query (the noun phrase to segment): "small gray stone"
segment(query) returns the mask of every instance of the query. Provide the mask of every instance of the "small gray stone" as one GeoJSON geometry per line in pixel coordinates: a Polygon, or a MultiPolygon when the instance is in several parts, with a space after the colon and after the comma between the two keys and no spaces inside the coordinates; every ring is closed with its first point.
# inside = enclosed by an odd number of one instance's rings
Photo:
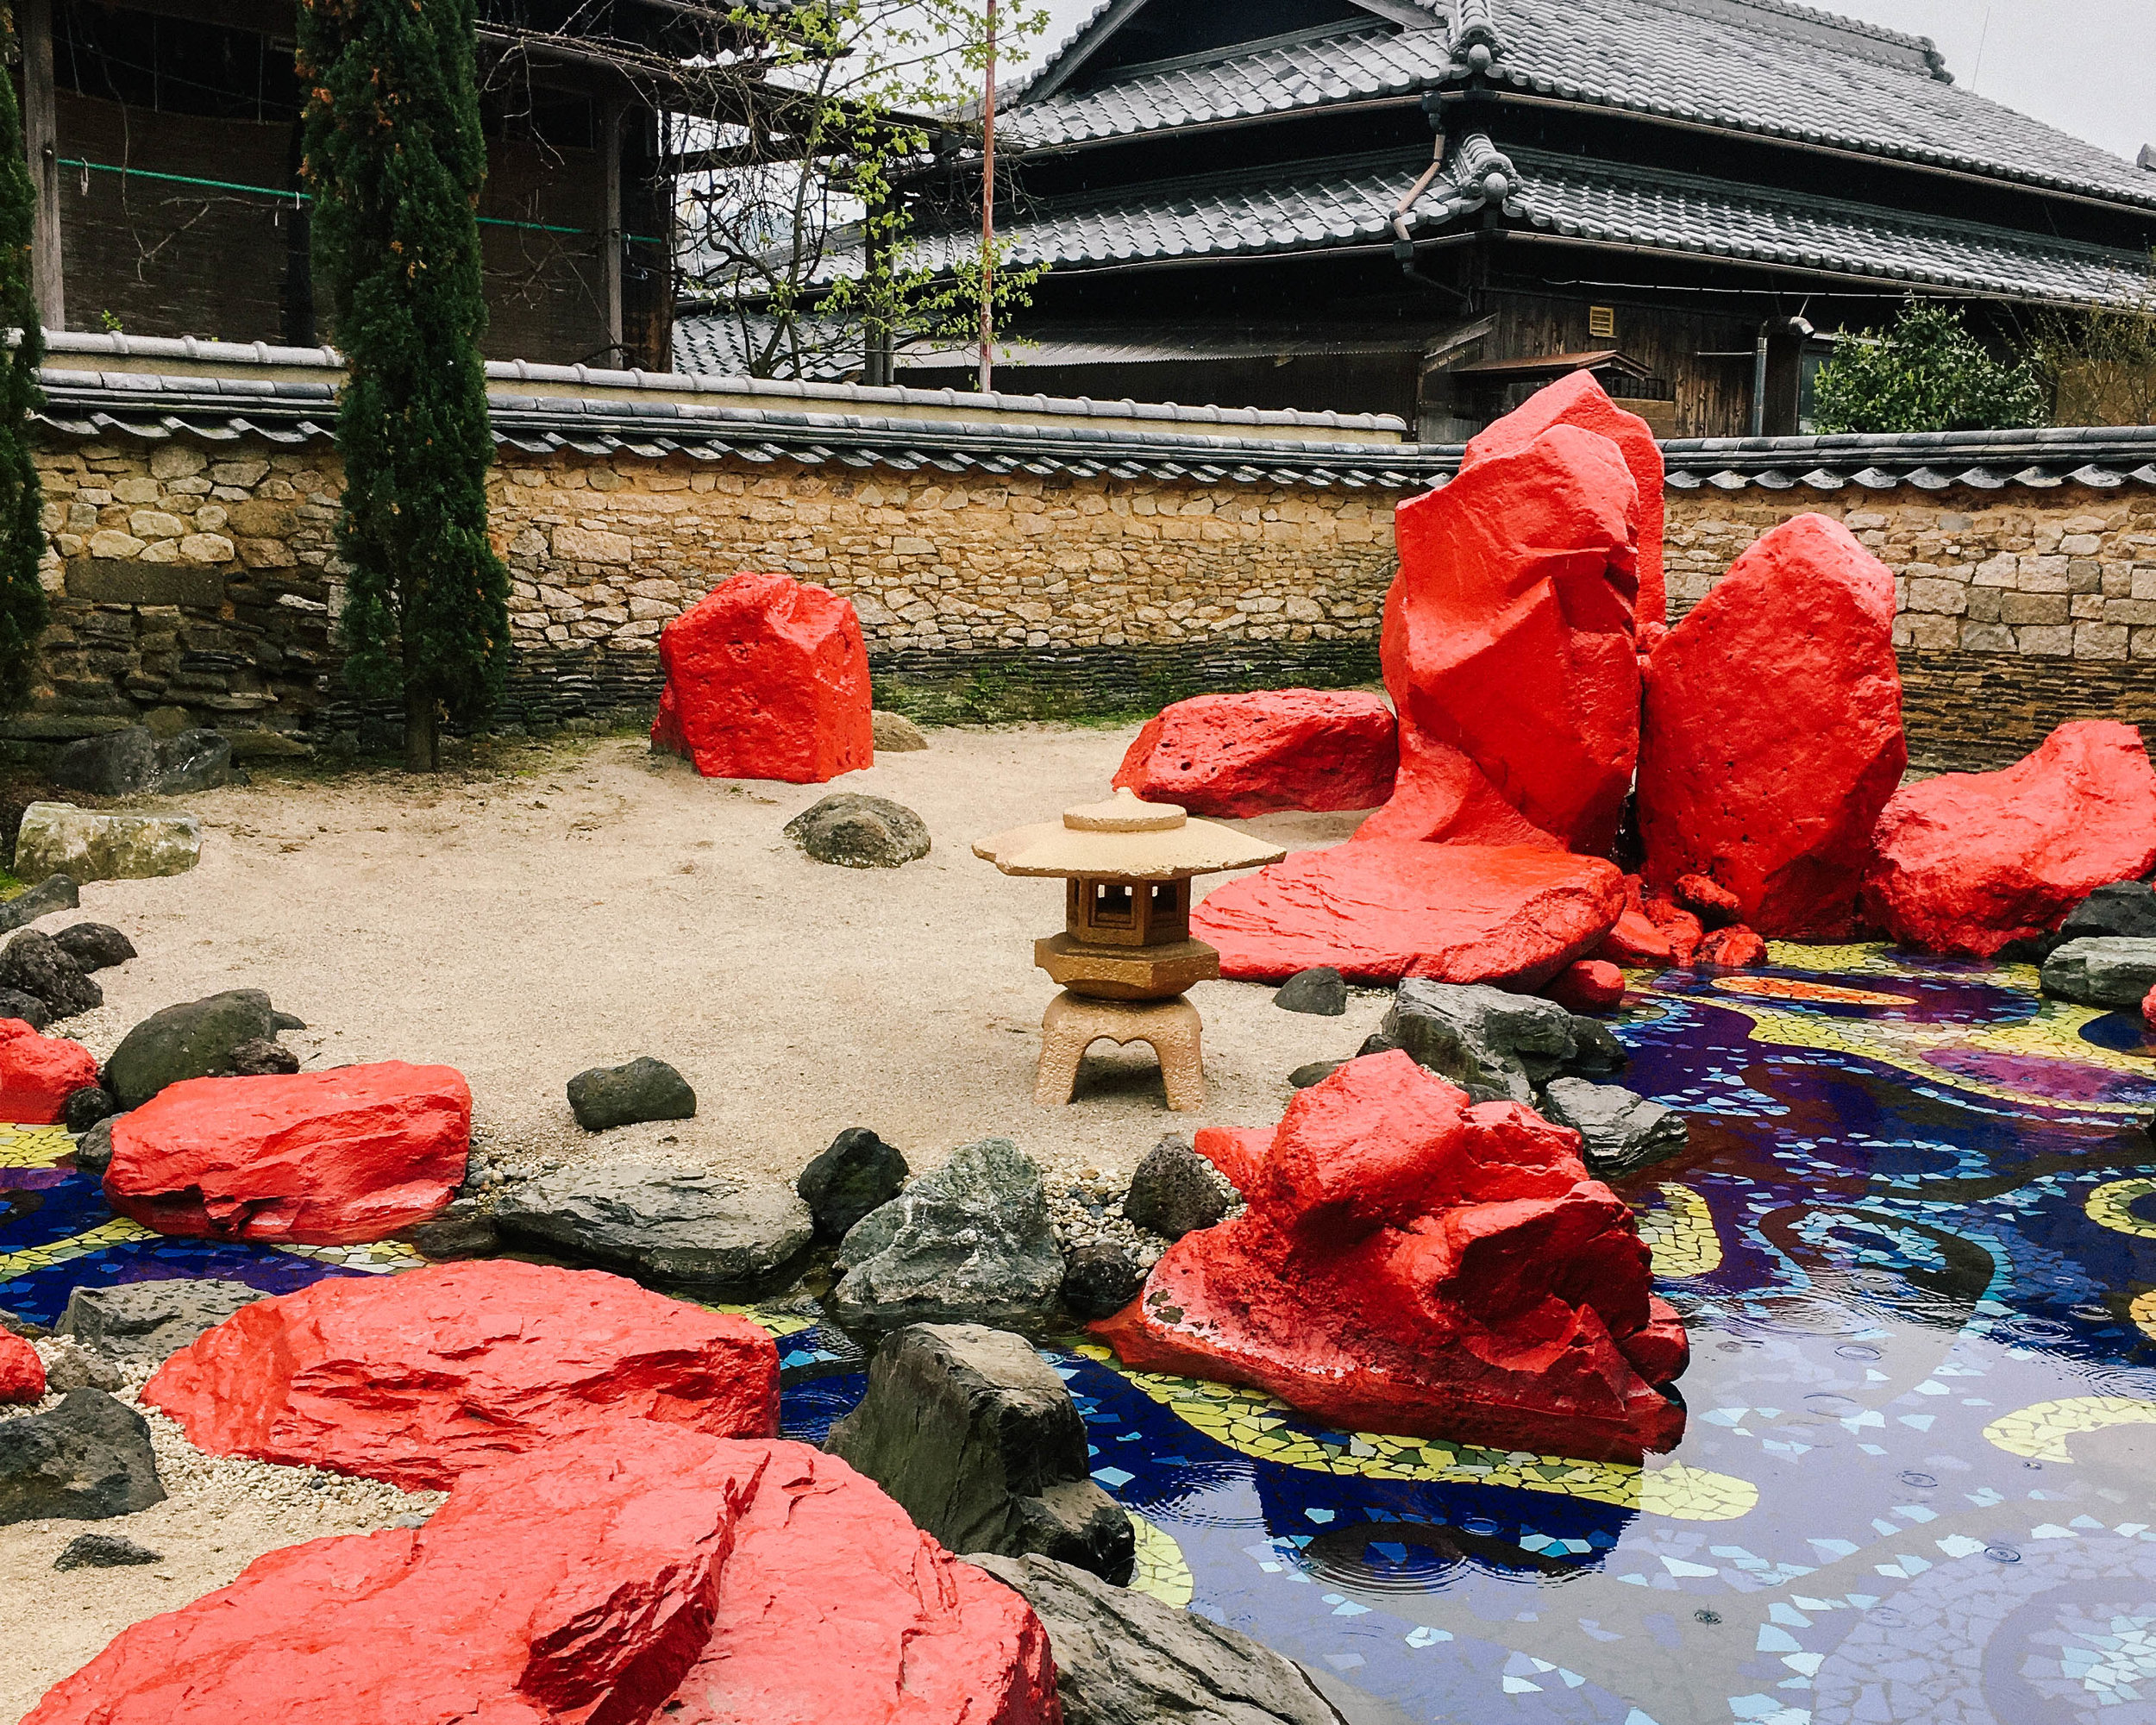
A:
{"type": "Polygon", "coordinates": [[[51,1348],[44,1364],[47,1394],[62,1394],[85,1387],[115,1392],[122,1387],[124,1378],[115,1363],[64,1339],[51,1348]]]}
{"type": "Polygon", "coordinates": [[[72,742],[54,753],[48,772],[53,784],[97,797],[122,797],[149,789],[158,775],[157,739],[147,726],[135,725],[72,742]]]}
{"type": "Polygon", "coordinates": [[[1400,983],[1383,1031],[1421,1065],[1463,1087],[1475,1102],[1510,1100],[1532,1106],[1535,1086],[1557,1073],[1577,1051],[1571,1014],[1552,1001],[1483,985],[1455,985],[1413,978],[1400,983]]]}
{"type": "Polygon", "coordinates": [[[68,1095],[63,1105],[62,1120],[69,1132],[78,1137],[86,1133],[100,1122],[110,1118],[118,1111],[116,1103],[109,1093],[99,1085],[80,1087],[68,1095]]]}
{"type": "Polygon", "coordinates": [[[13,1019],[29,1024],[32,1029],[41,1032],[47,1029],[52,1020],[51,1011],[43,1001],[18,989],[0,988],[0,1019],[13,1019]]]}
{"type": "Polygon", "coordinates": [[[103,990],[52,938],[33,929],[16,933],[0,955],[0,986],[24,993],[43,1001],[57,1021],[103,1006],[103,990]]]}
{"type": "Polygon", "coordinates": [[[1322,1082],[1349,1062],[1345,1059],[1334,1059],[1309,1063],[1297,1068],[1289,1073],[1288,1081],[1292,1087],[1298,1089],[1308,1088],[1322,1082]]]}
{"type": "Polygon", "coordinates": [[[170,1084],[188,1078],[230,1074],[232,1052],[244,1044],[273,1038],[276,1027],[269,997],[260,990],[240,989],[161,1009],[131,1029],[106,1063],[105,1082],[124,1108],[138,1107],[170,1084]]]}
{"type": "Polygon", "coordinates": [[[2125,881],[2099,888],[2069,913],[2059,932],[2059,943],[2088,938],[2115,937],[2156,939],[2156,888],[2144,881],[2125,881]]]}
{"type": "Polygon", "coordinates": [[[52,1566],[57,1571],[70,1571],[80,1568],[108,1568],[145,1565],[164,1561],[163,1554],[148,1549],[122,1536],[101,1534],[88,1534],[78,1537],[66,1547],[52,1566]]]}
{"type": "Polygon", "coordinates": [[[927,750],[930,746],[927,737],[913,722],[899,714],[882,710],[873,710],[871,714],[873,746],[876,753],[915,752],[927,750]]]}
{"type": "Polygon", "coordinates": [[[694,1118],[696,1095],[676,1069],[651,1057],[642,1057],[616,1068],[592,1068],[569,1079],[567,1097],[578,1124],[587,1132],[599,1132],[630,1124],[694,1118]]]}
{"type": "Polygon", "coordinates": [[[26,809],[17,836],[14,871],[20,876],[65,874],[77,882],[166,877],[193,869],[200,858],[201,825],[194,817],[102,813],[43,801],[26,809]]]}
{"type": "Polygon", "coordinates": [[[1083,1570],[1036,1553],[1019,1558],[968,1552],[966,1558],[1025,1596],[1046,1629],[1055,1664],[1064,1725],[1347,1725],[1344,1717],[1319,1691],[1309,1672],[1265,1647],[1194,1611],[1172,1607],[1146,1594],[1107,1584],[1083,1570]]]}
{"type": "Polygon", "coordinates": [[[567,1256],[661,1282],[749,1288],[788,1263],[812,1238],[813,1219],[796,1192],[784,1183],[743,1182],[705,1171],[624,1160],[596,1167],[573,1167],[529,1182],[507,1194],[494,1211],[495,1224],[506,1236],[567,1256]]]}
{"type": "Polygon", "coordinates": [[[809,1163],[797,1179],[796,1189],[814,1215],[818,1238],[842,1239],[863,1216],[899,1195],[911,1170],[902,1154],[867,1127],[853,1127],[841,1132],[826,1150],[809,1163]]]}
{"type": "Polygon", "coordinates": [[[233,1076],[296,1075],[302,1066],[298,1054],[273,1038],[254,1038],[234,1047],[227,1063],[233,1076]]]}
{"type": "Polygon", "coordinates": [[[1221,1220],[1234,1198],[1233,1189],[1209,1161],[1181,1138],[1171,1136],[1162,1138],[1138,1164],[1122,1204],[1123,1216],[1136,1226],[1173,1240],[1194,1231],[1213,1226],[1221,1220]]]}
{"type": "Polygon", "coordinates": [[[94,1520],[133,1514],[164,1500],[147,1422],[139,1413],[103,1391],[87,1388],[72,1390],[50,1412],[0,1422],[0,1527],[24,1521],[53,1519],[94,1520]]]}
{"type": "Polygon", "coordinates": [[[1629,1053],[1608,1025],[1595,1019],[1575,1014],[1570,1020],[1575,1041],[1575,1054],[1565,1063],[1565,1075],[1570,1076],[1601,1077],[1621,1072],[1629,1063],[1629,1053]]]}
{"type": "Polygon", "coordinates": [[[0,933],[9,932],[58,911],[79,908],[79,890],[74,877],[63,874],[50,875],[41,883],[0,906],[0,933]]]}
{"type": "Polygon", "coordinates": [[[161,1361],[265,1295],[242,1283],[219,1279],[172,1278],[99,1287],[78,1286],[71,1294],[56,1333],[114,1357],[161,1361]]]}
{"type": "Polygon", "coordinates": [[[879,1484],[924,1530],[953,1552],[1042,1552],[1121,1584],[1129,1580],[1134,1562],[1134,1531],[1126,1513],[1090,1477],[1086,1427],[1062,1379],[1022,1337],[977,1325],[923,1325],[903,1329],[885,1339],[870,1362],[867,1392],[854,1410],[833,1427],[824,1447],[879,1484]]]}
{"type": "Polygon", "coordinates": [[[109,1167],[113,1153],[111,1137],[113,1126],[119,1115],[114,1113],[97,1122],[83,1134],[74,1150],[74,1160],[78,1170],[101,1178],[109,1167]]]}
{"type": "Polygon", "coordinates": [[[1683,1115],[1620,1086],[1598,1084],[1580,1078],[1559,1076],[1547,1084],[1541,1112],[1553,1122],[1580,1132],[1585,1144],[1585,1159],[1591,1172],[1602,1178],[1615,1178],[1683,1151],[1689,1145],[1689,1128],[1683,1115]]]}
{"type": "Polygon", "coordinates": [[[837,1258],[844,1273],[830,1298],[832,1314],[840,1323],[882,1328],[917,1321],[1024,1322],[1044,1318],[1060,1290],[1063,1272],[1038,1169],[1009,1138],[987,1138],[960,1148],[939,1170],[911,1180],[898,1197],[865,1216],[843,1239],[837,1258]]]}
{"type": "Polygon", "coordinates": [[[1276,992],[1272,1003],[1280,1009],[1317,1015],[1338,1016],[1345,1013],[1348,1000],[1347,988],[1341,973],[1334,967],[1316,967],[1298,972],[1288,979],[1276,992]]]}
{"type": "Polygon", "coordinates": [[[1146,1280],[1146,1272],[1131,1248],[1113,1242],[1083,1245],[1067,1254],[1061,1292],[1063,1305],[1073,1315],[1087,1321],[1106,1318],[1123,1309],[1138,1296],[1146,1280]]]}
{"type": "Polygon", "coordinates": [[[931,836],[918,815],[890,800],[849,792],[828,795],[787,824],[784,832],[811,857],[824,862],[854,868],[895,868],[930,854],[931,836]]]}
{"type": "Polygon", "coordinates": [[[2156,938],[2109,936],[2078,938],[2060,946],[2044,961],[2040,973],[2045,993],[2086,1006],[2122,1010],[2135,1010],[2156,986],[2156,938]]]}
{"type": "Polygon", "coordinates": [[[128,962],[139,956],[131,941],[121,931],[104,925],[85,922],[72,925],[52,936],[54,942],[86,974],[128,962]]]}

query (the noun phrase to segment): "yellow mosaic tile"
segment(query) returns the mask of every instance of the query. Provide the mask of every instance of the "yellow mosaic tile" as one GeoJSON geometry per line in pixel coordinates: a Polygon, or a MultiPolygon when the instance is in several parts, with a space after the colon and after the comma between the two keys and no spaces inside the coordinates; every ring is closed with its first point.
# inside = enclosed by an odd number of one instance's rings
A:
{"type": "Polygon", "coordinates": [[[2134,1322],[2153,1339],[2156,1339],[2156,1289],[2135,1295],[2129,1307],[2129,1315],[2134,1322]]]}
{"type": "Polygon", "coordinates": [[[2156,1192],[2156,1178],[2139,1177],[2109,1182],[2093,1189],[2084,1203],[2085,1211],[2090,1219],[2105,1228],[2137,1237],[2156,1239],[2156,1222],[2144,1221],[2133,1214],[2130,1206],[2156,1192]]]}
{"type": "Polygon", "coordinates": [[[74,1141],[63,1125],[0,1125],[0,1167],[50,1167],[73,1150],[74,1141]]]}
{"type": "Polygon", "coordinates": [[[2006,1452],[2040,1462],[2070,1465],[2073,1459],[2065,1440],[2071,1436],[2122,1425],[2156,1424],[2156,1402],[2126,1397],[2084,1396],[2036,1403],[1993,1421],[1984,1431],[1986,1440],[2006,1452]]]}
{"type": "Polygon", "coordinates": [[[1694,1189],[1677,1183],[1663,1183],[1659,1188],[1664,1203],[1642,1208],[1638,1212],[1639,1233],[1651,1253],[1653,1274],[1659,1278],[1681,1279],[1706,1276],[1720,1267],[1724,1253],[1707,1202],[1694,1189]]]}
{"type": "Polygon", "coordinates": [[[1131,1590],[1147,1594],[1177,1609],[1188,1607],[1194,1594],[1194,1579],[1176,1540],[1165,1530],[1138,1514],[1125,1509],[1136,1538],[1136,1563],[1130,1585],[1131,1590]]]}
{"type": "Polygon", "coordinates": [[[1116,1371],[1144,1394],[1205,1434],[1245,1455],[1285,1465],[1366,1478],[1480,1483],[1583,1497],[1681,1521],[1736,1520],[1757,1506],[1758,1491],[1750,1482],[1673,1463],[1645,1468],[1517,1452],[1503,1452],[1438,1439],[1407,1438],[1369,1433],[1313,1435],[1290,1427],[1291,1409],[1260,1389],[1128,1370],[1105,1347],[1086,1344],[1078,1351],[1116,1371]]]}
{"type": "Polygon", "coordinates": [[[405,1245],[392,1240],[366,1244],[328,1246],[275,1243],[273,1249],[291,1255],[376,1274],[398,1273],[427,1266],[429,1261],[405,1245]]]}
{"type": "Polygon", "coordinates": [[[117,1218],[80,1234],[0,1257],[0,1284],[112,1246],[155,1238],[154,1232],[128,1219],[117,1218]]]}
{"type": "Polygon", "coordinates": [[[744,1318],[763,1329],[776,1340],[816,1326],[817,1319],[796,1314],[768,1312],[747,1304],[718,1302],[693,1302],[703,1305],[705,1308],[744,1318]]]}

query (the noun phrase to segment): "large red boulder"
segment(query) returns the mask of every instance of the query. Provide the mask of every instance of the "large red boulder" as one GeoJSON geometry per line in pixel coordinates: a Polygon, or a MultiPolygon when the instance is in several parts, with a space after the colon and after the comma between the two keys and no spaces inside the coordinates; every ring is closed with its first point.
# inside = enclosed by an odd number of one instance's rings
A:
{"type": "Polygon", "coordinates": [[[1127,752],[1113,781],[1146,800],[1179,805],[1196,815],[1239,819],[1275,810],[1329,811],[1373,808],[1391,796],[1398,759],[1395,718],[1385,700],[1372,693],[1290,690],[1200,696],[1173,704],[1147,723],[1127,752]]]}
{"type": "Polygon", "coordinates": [[[1639,674],[1633,626],[1638,490],[1615,444],[1593,432],[1560,423],[1520,448],[1488,455],[1442,488],[1400,505],[1395,522],[1401,567],[1387,599],[1381,646],[1385,681],[1400,716],[1401,764],[1394,798],[1363,825],[1361,837],[1505,845],[1531,843],[1597,856],[1611,850],[1633,774],[1639,736],[1639,674]]]}
{"type": "Polygon", "coordinates": [[[29,1717],[39,1725],[288,1725],[298,1721],[364,1720],[408,1725],[1057,1725],[1055,1675],[1043,1628],[1024,1600],[917,1533],[894,1502],[843,1465],[795,1444],[726,1442],[686,1430],[632,1421],[467,1476],[423,1528],[317,1540],[266,1554],[226,1588],[125,1630],[91,1664],[54,1688],[29,1717]]]}
{"type": "Polygon", "coordinates": [[[43,1398],[47,1387],[42,1359],[29,1342],[4,1329],[0,1329],[0,1405],[34,1405],[43,1398]]]}
{"type": "Polygon", "coordinates": [[[1191,934],[1219,949],[1224,977],[1276,982],[1305,969],[1332,965],[1354,982],[1387,986],[1407,976],[1535,989],[1600,944],[1624,908],[1623,876],[1608,862],[1533,846],[1502,847],[1357,841],[1322,851],[1305,852],[1212,890],[1191,913],[1191,934]]]}
{"type": "Polygon", "coordinates": [[[1570,424],[1608,438],[1618,447],[1638,489],[1638,591],[1634,611],[1637,637],[1642,651],[1652,648],[1666,626],[1666,587],[1664,555],[1665,529],[1665,467],[1661,450],[1646,420],[1616,405],[1591,373],[1581,370],[1542,389],[1518,409],[1499,419],[1466,445],[1462,467],[1523,448],[1556,424],[1570,424]]]}
{"type": "Polygon", "coordinates": [[[1907,767],[1899,678],[1892,641],[1894,576],[1839,523],[1810,513],[1784,523],[1759,539],[1652,652],[1647,675],[1637,799],[1648,888],[1695,905],[1702,876],[1735,900],[1714,900],[1734,919],[1771,938],[1839,941],[1854,933],[1874,825],[1907,767]]]}
{"type": "Polygon", "coordinates": [[[502,1260],[452,1264],[381,1278],[337,1278],[251,1304],[172,1357],[144,1388],[143,1401],[169,1414],[202,1450],[385,1479],[411,1490],[441,1488],[466,1471],[614,1421],[643,1419],[725,1437],[763,1437],[777,1433],[778,1362],[771,1338],[745,1320],[668,1299],[615,1276],[502,1260]]]}
{"type": "Polygon", "coordinates": [[[981,1571],[951,1558],[888,1496],[842,1461],[798,1444],[773,1444],[755,1496],[739,1517],[711,1640],[659,1719],[665,1725],[1050,1725],[1061,1716],[1046,1633],[1024,1598],[981,1571]]]}
{"type": "Polygon", "coordinates": [[[22,1019],[0,1019],[0,1121],[26,1125],[50,1125],[61,1120],[66,1100],[73,1091],[99,1083],[97,1061],[84,1046],[69,1039],[43,1037],[22,1019]]]}
{"type": "Polygon", "coordinates": [[[115,1121],[104,1192],[116,1211],[164,1234],[273,1243],[334,1245],[378,1241],[440,1214],[466,1176],[472,1111],[469,1086],[455,1069],[391,1062],[291,1075],[201,1078],[179,1081],[115,1121]]]}
{"type": "Polygon", "coordinates": [[[1683,1428],[1681,1407],[1655,1388],[1682,1373],[1688,1352],[1681,1320],[1651,1293],[1650,1257],[1629,1208],[1583,1165],[1579,1137],[1514,1102],[1470,1104],[1466,1094],[1396,1051],[1354,1059],[1292,1101],[1238,1219],[1184,1236],[1159,1260],[1134,1304],[1094,1327],[1131,1366],[1257,1386],[1334,1427],[1450,1438],[1499,1448],[1621,1461],[1672,1446],[1683,1428]]]}
{"type": "Polygon", "coordinates": [[[1865,913],[1897,943],[1921,950],[1990,958],[2011,942],[2055,930],[2072,906],[2099,886],[2140,878],[2156,863],[2156,780],[2138,729],[2113,721],[2085,721],[2059,726],[2035,752],[2009,768],[1985,774],[1948,774],[1909,787],[1893,796],[1879,816],[1874,837],[1876,856],[1863,887],[1865,913]]]}
{"type": "Polygon", "coordinates": [[[743,573],[716,586],[702,601],[667,624],[659,639],[664,683],[651,746],[682,756],[703,775],[819,783],[873,764],[870,680],[862,631],[852,604],[823,587],[774,574],[743,573]]]}

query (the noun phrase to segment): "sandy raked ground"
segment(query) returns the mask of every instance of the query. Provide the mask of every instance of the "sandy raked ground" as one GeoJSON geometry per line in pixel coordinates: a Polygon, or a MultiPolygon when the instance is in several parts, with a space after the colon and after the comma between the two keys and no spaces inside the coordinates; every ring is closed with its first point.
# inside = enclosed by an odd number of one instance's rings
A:
{"type": "MultiPolygon", "coordinates": [[[[652,1153],[788,1180],[844,1126],[872,1126],[923,1171],[982,1135],[1012,1136],[1055,1179],[1089,1169],[1127,1171],[1163,1132],[1277,1120],[1294,1066],[1351,1053],[1382,1017],[1388,996],[1357,993],[1341,1019],[1281,1013],[1258,985],[1200,984],[1209,1093],[1203,1113],[1169,1114],[1150,1051],[1097,1049],[1073,1107],[1038,1110],[1030,1101],[1040,1015],[1056,988],[1031,965],[1032,939],[1062,927],[1060,882],[1006,878],[970,853],[972,840],[1101,797],[1133,731],[1031,726],[931,731],[931,745],[820,787],[704,780],[631,739],[505,756],[502,765],[418,781],[392,773],[272,779],[185,800],[206,827],[201,866],[177,879],[87,886],[80,909],[38,925],[93,918],[123,929],[142,956],[100,976],[108,1005],[62,1027],[103,1057],[131,1024],[159,1007],[230,988],[259,987],[310,1026],[285,1038],[314,1067],[393,1058],[456,1065],[472,1082],[479,1139],[507,1161],[652,1153]],[[781,835],[784,822],[833,789],[887,795],[919,812],[934,837],[930,856],[898,870],[850,870],[812,862],[781,835]],[[575,1071],[645,1054],[679,1066],[699,1094],[697,1119],[586,1138],[570,1119],[562,1087],[575,1071]]],[[[103,1524],[31,1523],[0,1529],[0,1592],[20,1603],[0,1640],[0,1719],[15,1720],[125,1625],[225,1584],[263,1550],[310,1538],[383,1526],[416,1505],[388,1489],[250,1463],[208,1462],[160,1421],[170,1502],[144,1515],[103,1524]],[[167,1556],[156,1567],[53,1573],[53,1557],[91,1526],[128,1534],[167,1556]]],[[[1282,814],[1246,824],[1295,849],[1343,841],[1358,816],[1282,814]]]]}

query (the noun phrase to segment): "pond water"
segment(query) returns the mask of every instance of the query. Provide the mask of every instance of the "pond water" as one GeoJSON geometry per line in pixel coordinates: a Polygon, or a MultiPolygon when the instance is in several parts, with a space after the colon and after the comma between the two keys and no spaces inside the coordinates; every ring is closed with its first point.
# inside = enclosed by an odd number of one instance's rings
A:
{"type": "MultiPolygon", "coordinates": [[[[1257,1393],[1125,1371],[1082,1336],[1045,1346],[1089,1421],[1096,1476],[1139,1521],[1142,1587],[1241,1628],[1374,1699],[1374,1717],[1496,1724],[1725,1725],[2156,1723],[2156,1049],[2134,1019],[2040,1000],[2033,971],[1901,959],[1874,948],[1775,949],[1805,969],[1654,977],[1628,1000],[1619,1031],[1634,1057],[1625,1082],[1690,1117],[1692,1148],[1626,1186],[1654,1250],[1659,1289],[1685,1314],[1694,1339],[1683,1442],[1643,1469],[1319,1428],[1257,1393]]],[[[277,1292],[325,1276],[379,1273],[410,1262],[393,1246],[296,1252],[155,1240],[111,1216],[90,1182],[63,1164],[64,1132],[0,1133],[0,1305],[50,1320],[78,1283],[214,1273],[277,1292]]],[[[816,1441],[862,1390],[862,1353],[837,1330],[777,1318],[787,1434],[816,1441]]]]}

